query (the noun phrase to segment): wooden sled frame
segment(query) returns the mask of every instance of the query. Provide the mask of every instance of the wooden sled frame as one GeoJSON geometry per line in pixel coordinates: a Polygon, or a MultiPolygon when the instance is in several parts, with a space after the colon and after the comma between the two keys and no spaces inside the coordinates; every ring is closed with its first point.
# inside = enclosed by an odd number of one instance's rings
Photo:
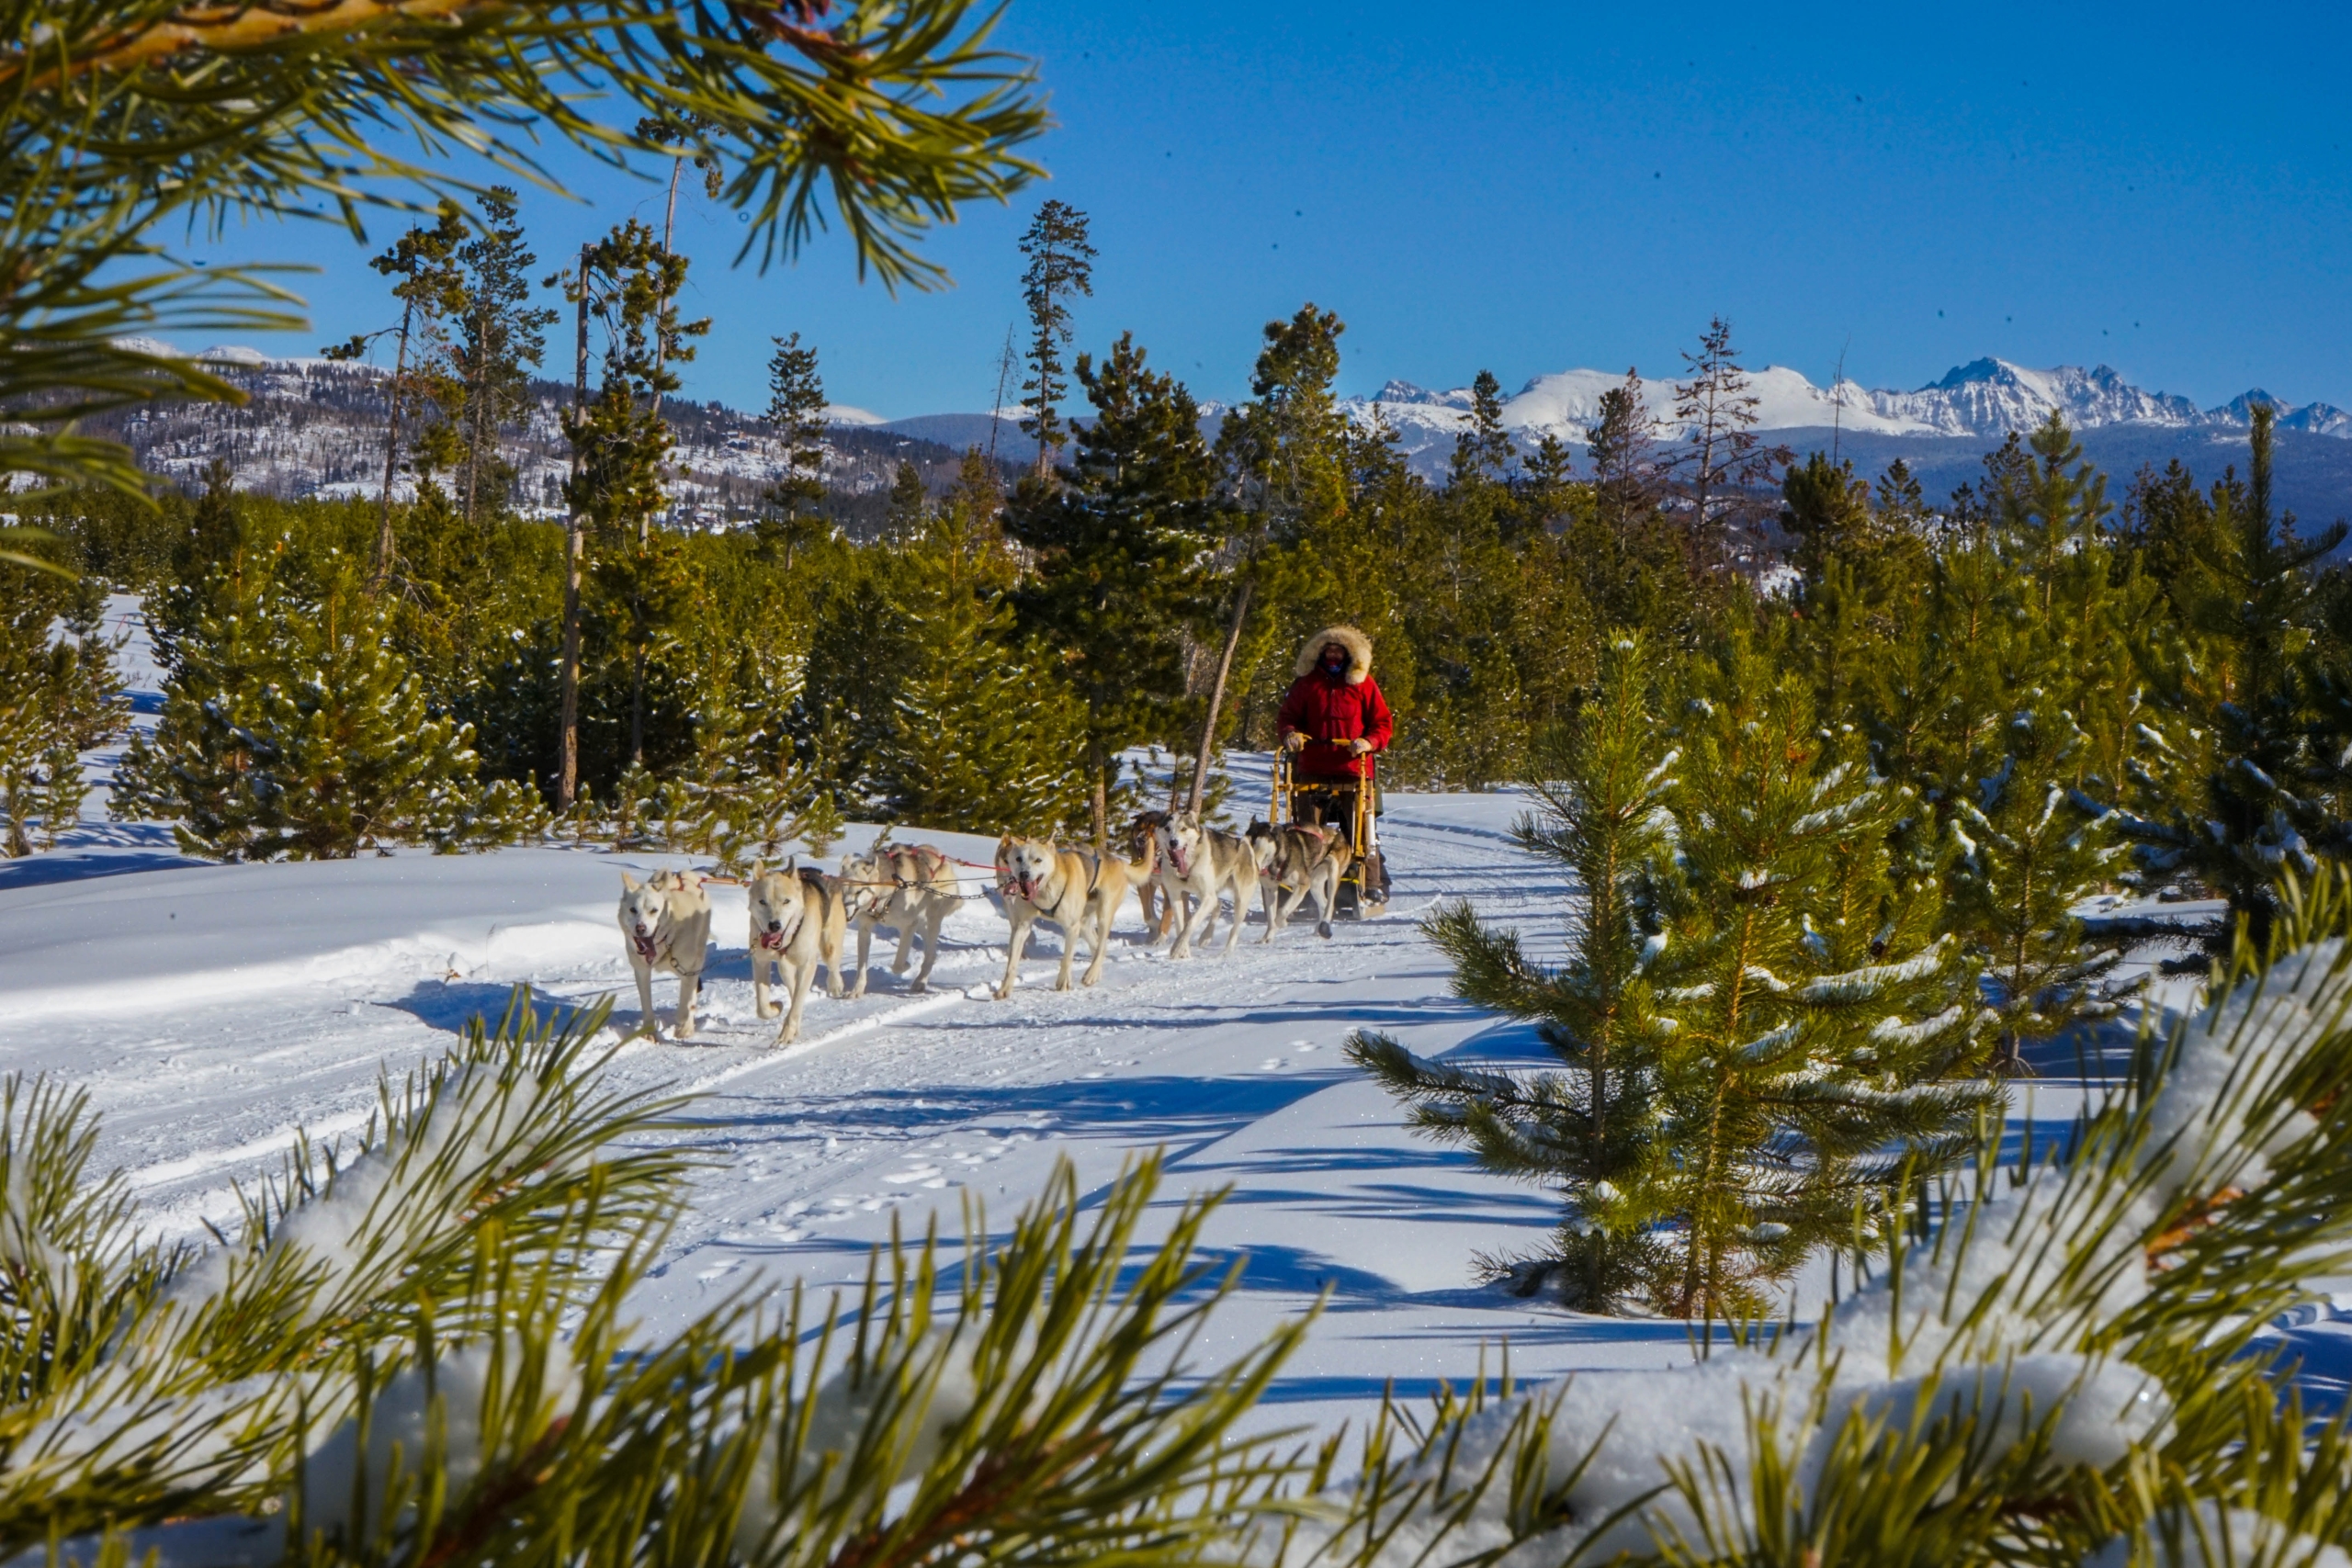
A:
{"type": "MultiPolygon", "coordinates": [[[[1325,912],[1328,918],[1358,919],[1366,906],[1385,904],[1379,878],[1367,876],[1367,868],[1378,869],[1381,852],[1376,830],[1377,770],[1376,753],[1366,753],[1367,773],[1356,782],[1353,825],[1349,840],[1355,851],[1335,899],[1342,908],[1325,912]]],[[[1289,826],[1296,819],[1297,797],[1302,787],[1294,776],[1293,754],[1285,748],[1274,751],[1269,820],[1276,826],[1289,826]]],[[[1307,785],[1307,790],[1320,794],[1318,786],[1307,785]]]]}

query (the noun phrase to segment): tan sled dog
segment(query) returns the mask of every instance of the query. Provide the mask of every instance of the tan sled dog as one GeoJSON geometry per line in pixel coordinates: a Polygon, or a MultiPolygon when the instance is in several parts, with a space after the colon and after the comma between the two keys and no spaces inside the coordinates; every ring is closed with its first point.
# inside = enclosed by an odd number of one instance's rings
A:
{"type": "Polygon", "coordinates": [[[899,931],[899,946],[891,973],[902,976],[910,966],[911,943],[920,933],[923,946],[923,964],[909,989],[923,992],[938,954],[940,926],[959,900],[958,882],[947,857],[934,847],[888,845],[878,840],[865,855],[844,857],[840,880],[847,920],[857,931],[856,976],[849,996],[863,997],[866,990],[871,944],[876,927],[888,926],[899,931]]]}
{"type": "Polygon", "coordinates": [[[1310,893],[1317,898],[1317,935],[1328,939],[1332,935],[1331,916],[1340,882],[1352,861],[1352,849],[1334,829],[1313,824],[1295,824],[1278,828],[1262,821],[1251,821],[1246,835],[1263,879],[1261,883],[1268,929],[1261,942],[1270,942],[1310,893]]]}
{"type": "Polygon", "coordinates": [[[1138,870],[1137,897],[1146,931],[1146,945],[1150,947],[1168,936],[1177,917],[1177,903],[1165,886],[1165,867],[1159,853],[1159,829],[1168,821],[1169,812],[1156,809],[1139,813],[1127,829],[1128,857],[1138,870]]]}
{"type": "Polygon", "coordinates": [[[1081,983],[1090,987],[1098,983],[1114,916],[1130,890],[1142,879],[1135,863],[1116,856],[1095,857],[1074,851],[1057,849],[1051,840],[1006,836],[1001,838],[995,855],[997,884],[1011,927],[1006,970],[995,998],[1009,998],[1035,923],[1042,919],[1060,927],[1064,938],[1056,990],[1069,990],[1074,953],[1080,937],[1091,933],[1092,952],[1081,983]]]}
{"type": "Polygon", "coordinates": [[[766,1018],[786,1012],[775,1043],[786,1045],[797,1038],[806,998],[820,964],[831,967],[831,978],[827,994],[838,999],[842,994],[842,951],[845,931],[844,909],[839,888],[817,868],[797,868],[790,861],[773,872],[756,861],[747,882],[752,968],[756,1016],[766,1018]],[[771,965],[790,997],[788,1009],[769,999],[767,975],[771,965]]]}
{"type": "Polygon", "coordinates": [[[1196,940],[1204,945],[1216,924],[1221,894],[1229,888],[1235,897],[1232,918],[1222,953],[1231,953],[1249,906],[1258,895],[1258,861],[1242,837],[1203,825],[1196,813],[1188,810],[1173,813],[1160,830],[1161,886],[1189,903],[1197,900],[1198,909],[1180,905],[1178,935],[1169,955],[1172,959],[1189,959],[1196,940]]]}
{"type": "Polygon", "coordinates": [[[643,1025],[650,1038],[662,1038],[652,998],[652,976],[657,969],[679,976],[679,998],[672,1035],[682,1042],[693,1033],[695,1006],[707,955],[711,909],[699,873],[662,871],[641,884],[625,869],[620,874],[625,887],[617,913],[640,999],[643,1025]]]}

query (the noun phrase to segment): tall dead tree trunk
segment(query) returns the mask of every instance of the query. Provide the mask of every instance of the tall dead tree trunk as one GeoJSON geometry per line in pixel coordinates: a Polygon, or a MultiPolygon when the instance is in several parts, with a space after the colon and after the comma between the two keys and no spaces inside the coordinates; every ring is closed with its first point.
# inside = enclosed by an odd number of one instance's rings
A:
{"type": "Polygon", "coordinates": [[[401,408],[405,375],[405,359],[413,317],[413,303],[404,301],[402,318],[397,339],[395,373],[390,384],[386,457],[379,504],[379,525],[375,571],[370,586],[370,593],[380,592],[390,581],[396,550],[391,512],[391,489],[396,473],[401,408]]]}
{"type": "Polygon", "coordinates": [[[1245,578],[1239,588],[1217,669],[1196,754],[1194,771],[1190,792],[1188,808],[1196,813],[1201,809],[1222,701],[1227,683],[1232,661],[1254,592],[1254,579],[1245,578]]]}
{"type": "MultiPolygon", "coordinates": [[[[565,544],[565,581],[560,686],[560,755],[557,808],[569,811],[576,800],[579,772],[578,722],[582,632],[582,587],[585,519],[579,491],[585,463],[582,449],[575,444],[571,467],[574,492],[567,511],[565,544]]],[[[588,317],[589,247],[582,245],[578,285],[575,400],[572,416],[575,423],[585,421],[589,338],[588,317]]]]}

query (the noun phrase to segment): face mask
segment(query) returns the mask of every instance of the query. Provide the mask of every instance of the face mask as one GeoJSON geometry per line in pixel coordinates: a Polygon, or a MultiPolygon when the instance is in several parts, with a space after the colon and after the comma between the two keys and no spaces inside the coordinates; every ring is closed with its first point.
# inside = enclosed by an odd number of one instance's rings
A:
{"type": "Polygon", "coordinates": [[[1344,674],[1348,662],[1345,655],[1336,659],[1328,657],[1322,661],[1322,667],[1325,671],[1335,676],[1344,674]]]}

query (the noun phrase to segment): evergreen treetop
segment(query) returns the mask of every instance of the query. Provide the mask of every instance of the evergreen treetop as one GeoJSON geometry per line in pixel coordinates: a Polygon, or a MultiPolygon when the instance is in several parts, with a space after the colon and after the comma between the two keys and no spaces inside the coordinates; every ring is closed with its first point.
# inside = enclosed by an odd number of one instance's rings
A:
{"type": "Polygon", "coordinates": [[[817,348],[802,344],[798,333],[771,340],[775,349],[768,365],[769,400],[764,416],[784,441],[787,473],[773,486],[769,496],[789,522],[813,510],[823,500],[824,412],[828,405],[820,373],[817,348]]]}
{"type": "Polygon", "coordinates": [[[514,189],[495,185],[479,197],[473,234],[456,248],[455,259],[462,273],[462,296],[457,314],[458,335],[448,353],[460,399],[460,491],[466,521],[478,525],[486,511],[503,508],[514,476],[500,455],[500,435],[519,418],[526,407],[531,371],[543,361],[546,330],[560,318],[555,309],[532,306],[530,273],[537,259],[526,243],[514,189]]]}
{"type": "Polygon", "coordinates": [[[1042,204],[1019,244],[1029,264],[1023,276],[1023,301],[1030,323],[1027,355],[1030,378],[1020,385],[1030,400],[1021,427],[1037,442],[1036,476],[1046,478],[1069,437],[1058,415],[1058,404],[1069,389],[1062,354],[1072,339],[1070,295],[1091,295],[1091,267],[1096,253],[1089,242],[1089,218],[1083,211],[1055,198],[1042,204]]]}
{"type": "Polygon", "coordinates": [[[1515,443],[1503,425],[1501,387],[1492,371],[1482,368],[1473,381],[1470,422],[1457,437],[1452,462],[1453,482],[1456,485],[1479,482],[1500,484],[1509,477],[1517,457],[1515,443]]]}

